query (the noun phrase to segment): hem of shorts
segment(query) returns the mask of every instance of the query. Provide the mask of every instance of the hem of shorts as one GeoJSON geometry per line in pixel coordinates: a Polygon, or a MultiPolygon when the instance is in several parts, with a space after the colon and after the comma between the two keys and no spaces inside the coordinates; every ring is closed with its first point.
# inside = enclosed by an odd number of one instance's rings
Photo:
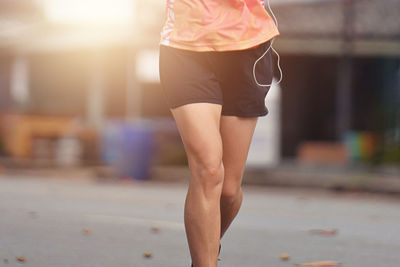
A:
{"type": "Polygon", "coordinates": [[[229,112],[222,112],[221,115],[228,116],[246,117],[262,117],[267,115],[268,113],[269,115],[269,111],[265,111],[260,113],[255,113],[243,114],[239,114],[232,111],[231,112],[227,111],[229,112]]]}
{"type": "Polygon", "coordinates": [[[169,44],[162,43],[165,40],[161,40],[158,45],[162,45],[175,48],[187,50],[200,52],[219,51],[231,51],[244,50],[249,49],[256,46],[268,41],[280,35],[280,31],[273,31],[272,34],[267,35],[267,37],[263,36],[262,38],[252,39],[253,40],[232,44],[219,44],[212,47],[208,45],[202,44],[196,44],[186,45],[179,42],[173,40],[169,40],[169,44]]]}
{"type": "Polygon", "coordinates": [[[223,105],[223,104],[220,99],[215,98],[211,98],[203,99],[195,98],[197,99],[187,99],[184,101],[179,102],[172,105],[169,105],[169,109],[173,109],[186,104],[201,103],[210,103],[223,105]]]}

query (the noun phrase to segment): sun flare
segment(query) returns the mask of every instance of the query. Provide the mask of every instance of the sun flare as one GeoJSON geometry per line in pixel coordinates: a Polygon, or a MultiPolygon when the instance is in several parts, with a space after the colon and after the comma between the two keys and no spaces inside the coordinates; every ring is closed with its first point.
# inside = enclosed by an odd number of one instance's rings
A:
{"type": "Polygon", "coordinates": [[[134,5],[133,0],[67,0],[69,1],[61,0],[44,0],[45,4],[45,12],[47,17],[51,22],[73,24],[128,24],[132,22],[133,17],[134,5]]]}

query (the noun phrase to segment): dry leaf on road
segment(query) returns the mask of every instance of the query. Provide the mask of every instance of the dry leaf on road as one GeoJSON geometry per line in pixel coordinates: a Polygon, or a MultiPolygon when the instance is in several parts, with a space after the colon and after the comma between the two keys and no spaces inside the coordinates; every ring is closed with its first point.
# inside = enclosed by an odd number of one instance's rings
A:
{"type": "Polygon", "coordinates": [[[308,231],[310,232],[309,233],[313,234],[326,235],[333,235],[337,234],[338,230],[336,229],[312,229],[308,231]]]}
{"type": "Polygon", "coordinates": [[[16,258],[18,259],[17,260],[21,262],[25,262],[26,260],[24,257],[20,256],[16,258]]]}
{"type": "Polygon", "coordinates": [[[340,264],[340,262],[334,261],[315,261],[313,262],[297,263],[294,265],[299,266],[318,266],[316,267],[323,266],[339,266],[340,264]]]}
{"type": "Polygon", "coordinates": [[[151,229],[152,232],[154,233],[158,233],[160,231],[159,227],[155,226],[154,225],[151,229]]]}
{"type": "Polygon", "coordinates": [[[150,252],[146,252],[142,255],[147,258],[148,258],[152,257],[152,253],[150,252]]]}
{"type": "Polygon", "coordinates": [[[82,230],[85,235],[90,235],[91,233],[91,229],[89,228],[83,228],[83,230],[82,230]]]}
{"type": "Polygon", "coordinates": [[[290,257],[291,256],[287,253],[282,253],[280,256],[282,260],[288,260],[290,257]]]}

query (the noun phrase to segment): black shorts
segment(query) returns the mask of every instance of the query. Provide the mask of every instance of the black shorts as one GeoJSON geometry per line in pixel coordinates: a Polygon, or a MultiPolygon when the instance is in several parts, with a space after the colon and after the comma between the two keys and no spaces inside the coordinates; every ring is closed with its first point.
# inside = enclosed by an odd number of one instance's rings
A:
{"type": "MultiPolygon", "coordinates": [[[[268,41],[256,47],[244,50],[228,51],[214,51],[200,52],[174,48],[168,46],[160,45],[159,66],[161,84],[168,107],[172,109],[185,104],[203,102],[222,104],[222,109],[221,114],[234,116],[245,117],[265,116],[269,112],[265,104],[265,99],[270,87],[265,87],[257,85],[253,77],[253,67],[254,63],[269,47],[271,40],[268,41]]],[[[266,55],[256,64],[256,77],[259,84],[271,84],[273,76],[272,55],[272,49],[270,49],[266,55]]]]}

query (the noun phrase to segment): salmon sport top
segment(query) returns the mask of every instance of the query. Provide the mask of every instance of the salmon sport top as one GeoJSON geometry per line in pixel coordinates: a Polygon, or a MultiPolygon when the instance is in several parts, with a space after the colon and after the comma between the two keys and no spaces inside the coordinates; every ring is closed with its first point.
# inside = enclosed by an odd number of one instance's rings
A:
{"type": "Polygon", "coordinates": [[[161,39],[160,44],[182,49],[197,51],[218,51],[241,50],[256,46],[280,34],[273,20],[264,7],[264,0],[167,0],[166,13],[164,25],[161,32],[161,39]]]}

